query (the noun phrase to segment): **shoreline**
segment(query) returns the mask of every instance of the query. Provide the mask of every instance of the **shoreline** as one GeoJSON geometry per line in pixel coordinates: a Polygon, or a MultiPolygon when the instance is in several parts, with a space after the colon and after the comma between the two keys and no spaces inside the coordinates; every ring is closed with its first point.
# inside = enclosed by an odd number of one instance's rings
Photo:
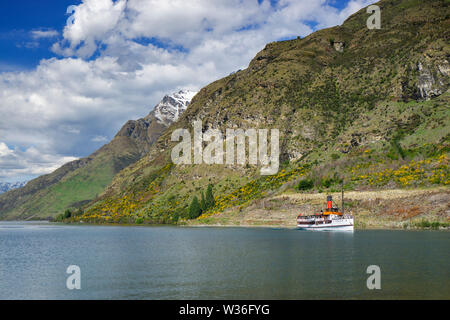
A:
{"type": "MultiPolygon", "coordinates": [[[[347,212],[353,215],[355,223],[355,230],[374,229],[397,230],[449,230],[450,224],[450,217],[447,205],[450,201],[450,189],[446,187],[435,187],[433,188],[395,189],[356,191],[349,191],[345,193],[345,208],[347,212]]],[[[260,226],[290,228],[295,228],[297,225],[296,221],[298,214],[303,213],[312,214],[319,211],[324,205],[324,193],[308,193],[287,191],[270,197],[254,200],[238,207],[230,208],[220,213],[203,216],[196,220],[185,221],[189,225],[240,226],[260,226]]],[[[339,205],[341,198],[340,192],[329,193],[339,205]]]]}
{"type": "MultiPolygon", "coordinates": [[[[192,227],[203,228],[209,227],[222,228],[262,228],[281,229],[294,230],[298,230],[298,227],[294,226],[272,225],[234,225],[228,224],[230,225],[212,224],[190,224],[184,226],[188,227],[192,227]]],[[[379,226],[371,226],[363,228],[356,227],[353,229],[358,231],[365,230],[381,230],[404,231],[419,231],[423,230],[436,231],[450,231],[450,227],[443,227],[435,228],[427,227],[429,228],[411,227],[407,228],[395,227],[381,225],[379,226]]],[[[307,231],[313,231],[311,230],[304,230],[307,231]]],[[[335,231],[339,233],[339,230],[335,231]]],[[[328,232],[333,232],[332,230],[328,232]]]]}
{"type": "MultiPolygon", "coordinates": [[[[446,231],[450,230],[450,211],[447,206],[450,201],[450,187],[439,187],[430,188],[396,189],[349,191],[345,193],[345,205],[346,211],[353,215],[355,220],[355,230],[437,230],[446,231]]],[[[142,226],[146,227],[163,226],[194,227],[215,227],[226,228],[231,227],[254,228],[268,228],[297,229],[296,219],[299,213],[311,213],[319,211],[324,205],[324,193],[308,193],[287,191],[270,197],[254,199],[243,205],[226,209],[219,213],[205,215],[193,220],[180,219],[177,223],[169,224],[152,224],[148,222],[134,223],[130,221],[122,223],[112,222],[70,221],[54,221],[45,216],[41,219],[36,215],[20,220],[0,220],[5,222],[50,223],[82,226],[86,225],[103,226],[142,226]]],[[[340,193],[335,192],[330,193],[339,205],[340,193]]]]}
{"type": "MultiPolygon", "coordinates": [[[[173,224],[131,224],[109,223],[85,223],[55,222],[47,220],[35,220],[31,221],[27,220],[0,220],[0,226],[3,222],[16,223],[46,223],[55,225],[76,226],[93,226],[116,227],[145,227],[149,228],[154,227],[166,227],[189,228],[236,228],[269,229],[300,230],[295,226],[276,225],[266,224],[261,224],[257,225],[245,224],[238,225],[234,224],[197,224],[193,223],[173,224]]],[[[432,227],[424,228],[416,227],[404,228],[379,225],[381,226],[373,226],[362,228],[355,227],[355,231],[370,230],[379,230],[402,231],[450,231],[450,227],[430,228],[432,227]]],[[[305,232],[310,230],[301,230],[305,232]]],[[[333,232],[332,230],[327,232],[333,232]]]]}

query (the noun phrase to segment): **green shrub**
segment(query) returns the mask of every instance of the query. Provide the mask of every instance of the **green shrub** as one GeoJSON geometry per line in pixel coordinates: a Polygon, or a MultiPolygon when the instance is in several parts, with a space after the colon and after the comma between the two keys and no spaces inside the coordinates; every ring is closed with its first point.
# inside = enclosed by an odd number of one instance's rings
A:
{"type": "Polygon", "coordinates": [[[431,224],[431,228],[434,229],[439,229],[440,225],[440,223],[438,222],[432,222],[431,224]]]}
{"type": "Polygon", "coordinates": [[[72,211],[70,209],[66,209],[63,216],[64,218],[65,219],[70,218],[72,215],[72,211]]]}
{"type": "Polygon", "coordinates": [[[300,181],[297,187],[298,190],[308,190],[312,189],[314,185],[313,180],[309,179],[305,179],[300,181]]]}
{"type": "Polygon", "coordinates": [[[338,154],[333,153],[332,155],[331,153],[331,158],[334,160],[336,160],[340,158],[340,155],[338,154]]]}
{"type": "Polygon", "coordinates": [[[429,228],[431,225],[429,221],[423,219],[418,225],[420,226],[418,227],[425,228],[429,228]]]}
{"type": "Polygon", "coordinates": [[[137,224],[142,224],[144,221],[145,220],[141,217],[140,217],[136,219],[135,222],[137,224]]]}
{"type": "Polygon", "coordinates": [[[328,178],[324,178],[323,180],[322,178],[321,184],[323,187],[328,188],[331,186],[334,181],[332,180],[334,179],[328,178]]]}

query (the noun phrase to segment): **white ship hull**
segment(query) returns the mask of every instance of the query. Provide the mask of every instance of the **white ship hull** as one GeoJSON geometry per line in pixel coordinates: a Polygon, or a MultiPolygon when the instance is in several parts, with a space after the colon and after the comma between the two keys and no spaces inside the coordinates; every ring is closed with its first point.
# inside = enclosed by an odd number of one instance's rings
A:
{"type": "MultiPolygon", "coordinates": [[[[326,231],[354,231],[354,220],[353,215],[349,214],[344,214],[343,209],[341,213],[338,207],[333,207],[332,196],[327,196],[327,208],[319,213],[311,214],[307,215],[299,214],[297,217],[297,227],[303,230],[326,231]]],[[[342,209],[344,206],[344,195],[342,190],[342,209]]]]}
{"type": "Polygon", "coordinates": [[[333,220],[329,223],[306,224],[304,224],[298,223],[297,227],[300,229],[304,230],[323,231],[353,231],[354,229],[353,218],[350,218],[346,219],[337,219],[333,220]]]}

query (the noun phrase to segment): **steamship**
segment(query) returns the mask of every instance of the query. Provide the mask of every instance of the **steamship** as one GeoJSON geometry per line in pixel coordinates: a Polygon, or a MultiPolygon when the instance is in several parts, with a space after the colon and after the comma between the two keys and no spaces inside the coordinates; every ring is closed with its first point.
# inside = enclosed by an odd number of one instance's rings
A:
{"type": "Polygon", "coordinates": [[[299,229],[306,230],[329,231],[333,230],[348,231],[354,231],[354,221],[353,216],[348,214],[344,214],[344,210],[343,191],[342,193],[342,211],[340,211],[338,207],[333,206],[332,196],[327,196],[327,208],[319,213],[308,215],[299,214],[297,218],[297,225],[299,229]]]}

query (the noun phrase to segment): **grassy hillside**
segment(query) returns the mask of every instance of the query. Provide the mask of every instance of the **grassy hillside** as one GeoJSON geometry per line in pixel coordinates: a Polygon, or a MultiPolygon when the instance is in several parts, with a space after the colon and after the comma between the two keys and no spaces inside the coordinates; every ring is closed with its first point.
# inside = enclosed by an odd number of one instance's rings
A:
{"type": "MultiPolygon", "coordinates": [[[[173,223],[186,221],[189,204],[194,196],[200,197],[209,183],[213,184],[216,197],[216,205],[203,213],[199,220],[220,216],[226,212],[243,212],[258,202],[286,193],[305,192],[323,193],[336,191],[343,177],[346,190],[417,189],[441,187],[447,190],[450,179],[448,167],[449,153],[449,66],[450,48],[448,41],[450,34],[449,1],[386,0],[378,3],[382,11],[382,29],[369,31],[366,26],[367,13],[364,9],[348,18],[343,25],[316,32],[303,39],[270,43],[251,61],[248,68],[212,83],[201,90],[177,123],[168,128],[150,150],[148,155],[116,175],[108,188],[79,215],[72,218],[73,221],[145,223],[173,223]],[[226,128],[280,128],[281,169],[275,176],[260,176],[256,166],[188,165],[173,165],[169,157],[171,148],[170,135],[175,128],[192,128],[192,122],[198,119],[203,121],[204,131],[209,127],[221,129],[223,133],[226,128]],[[309,190],[298,190],[297,186],[301,180],[308,180],[309,190]],[[338,49],[337,42],[344,47],[343,53],[338,49]]],[[[447,208],[440,207],[433,218],[444,223],[450,219],[447,208]]]]}
{"type": "Polygon", "coordinates": [[[29,182],[25,187],[5,193],[0,196],[0,218],[5,219],[13,219],[46,218],[54,216],[68,208],[78,208],[88,203],[101,193],[112,180],[115,174],[125,167],[138,160],[143,154],[134,140],[125,136],[117,136],[112,142],[106,145],[90,156],[67,164],[50,174],[42,176],[29,182]]]}
{"type": "Polygon", "coordinates": [[[51,219],[68,211],[77,211],[98,196],[111,183],[114,176],[123,169],[142,158],[171,122],[176,121],[173,114],[173,110],[183,111],[188,103],[185,97],[189,99],[193,92],[180,91],[169,95],[165,96],[146,117],[136,120],[129,120],[122,127],[111,142],[107,144],[89,156],[66,164],[50,174],[39,177],[27,183],[25,187],[0,195],[0,219],[38,219],[47,218],[51,219]]]}

